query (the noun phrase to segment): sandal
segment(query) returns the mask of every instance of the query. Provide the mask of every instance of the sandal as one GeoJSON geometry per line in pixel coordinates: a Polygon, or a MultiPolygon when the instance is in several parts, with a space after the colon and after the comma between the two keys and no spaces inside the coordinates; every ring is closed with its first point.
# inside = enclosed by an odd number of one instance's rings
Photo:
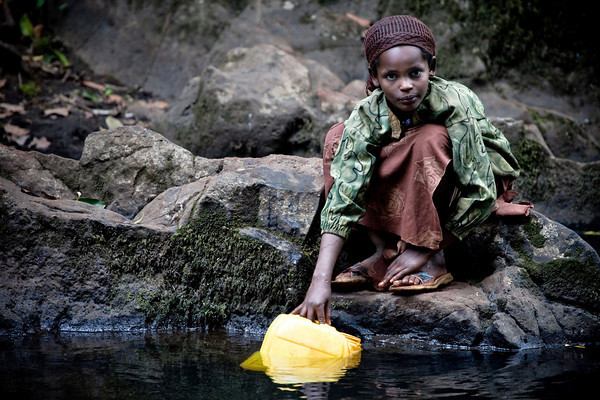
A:
{"type": "Polygon", "coordinates": [[[436,289],[441,286],[448,284],[453,281],[453,277],[451,273],[447,273],[442,275],[435,279],[430,275],[422,271],[414,274],[410,274],[409,276],[415,276],[419,279],[420,283],[415,285],[394,286],[390,286],[389,289],[392,292],[408,292],[432,290],[436,289]]]}
{"type": "Polygon", "coordinates": [[[338,290],[356,290],[361,289],[369,284],[371,280],[367,268],[359,262],[348,268],[340,273],[336,277],[332,282],[332,287],[338,290]]]}

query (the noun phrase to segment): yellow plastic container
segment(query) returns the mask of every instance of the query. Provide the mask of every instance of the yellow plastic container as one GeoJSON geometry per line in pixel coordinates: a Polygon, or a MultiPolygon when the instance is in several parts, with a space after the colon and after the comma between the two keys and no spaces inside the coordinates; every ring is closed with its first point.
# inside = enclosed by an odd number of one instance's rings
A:
{"type": "Polygon", "coordinates": [[[295,357],[324,358],[346,357],[361,350],[361,339],[339,331],[329,325],[316,323],[298,315],[286,314],[280,314],[271,324],[264,338],[260,351],[262,356],[295,357]]]}
{"type": "Polygon", "coordinates": [[[297,315],[280,314],[271,324],[263,340],[260,351],[255,353],[240,365],[245,369],[265,372],[276,383],[287,384],[313,382],[334,382],[344,375],[346,370],[357,366],[360,362],[361,342],[359,338],[337,331],[334,327],[324,324],[319,324],[297,315]]]}

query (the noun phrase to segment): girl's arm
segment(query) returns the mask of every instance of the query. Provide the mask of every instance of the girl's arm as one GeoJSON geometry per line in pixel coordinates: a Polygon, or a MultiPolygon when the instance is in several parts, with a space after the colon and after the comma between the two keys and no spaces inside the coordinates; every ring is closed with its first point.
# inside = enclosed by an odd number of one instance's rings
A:
{"type": "Polygon", "coordinates": [[[302,304],[292,311],[292,314],[298,314],[311,320],[317,320],[321,323],[331,324],[331,306],[330,302],[331,296],[331,282],[333,270],[338,256],[345,241],[342,237],[328,233],[324,233],[321,238],[320,250],[310,286],[302,304]]]}

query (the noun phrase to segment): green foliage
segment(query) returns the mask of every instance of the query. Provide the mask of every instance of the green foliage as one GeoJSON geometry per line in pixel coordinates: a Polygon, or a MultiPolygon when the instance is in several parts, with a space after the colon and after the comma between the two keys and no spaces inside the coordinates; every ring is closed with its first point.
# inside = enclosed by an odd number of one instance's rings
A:
{"type": "Polygon", "coordinates": [[[39,94],[41,90],[38,84],[34,82],[28,82],[19,86],[19,90],[26,96],[30,97],[34,97],[38,95],[39,94]]]}
{"type": "Polygon", "coordinates": [[[34,29],[28,15],[26,13],[21,16],[21,17],[19,21],[19,24],[22,35],[26,37],[32,37],[34,33],[34,29]]]}

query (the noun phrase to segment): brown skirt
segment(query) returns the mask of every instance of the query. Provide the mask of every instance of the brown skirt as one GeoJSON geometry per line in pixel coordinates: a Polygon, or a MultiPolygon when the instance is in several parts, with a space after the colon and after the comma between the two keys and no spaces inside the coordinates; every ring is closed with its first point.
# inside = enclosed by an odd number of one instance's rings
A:
{"type": "MultiPolygon", "coordinates": [[[[446,128],[442,126],[429,124],[410,129],[401,138],[386,145],[380,151],[366,197],[366,213],[358,224],[371,229],[394,234],[407,243],[417,246],[437,250],[443,237],[441,221],[444,215],[443,203],[448,208],[454,187],[451,183],[451,174],[446,173],[452,154],[451,143],[446,128]],[[436,205],[441,209],[439,214],[436,205]]],[[[330,174],[331,163],[344,129],[344,125],[340,123],[333,126],[326,135],[324,146],[323,165],[325,189],[327,195],[333,183],[333,179],[330,174]]]]}

